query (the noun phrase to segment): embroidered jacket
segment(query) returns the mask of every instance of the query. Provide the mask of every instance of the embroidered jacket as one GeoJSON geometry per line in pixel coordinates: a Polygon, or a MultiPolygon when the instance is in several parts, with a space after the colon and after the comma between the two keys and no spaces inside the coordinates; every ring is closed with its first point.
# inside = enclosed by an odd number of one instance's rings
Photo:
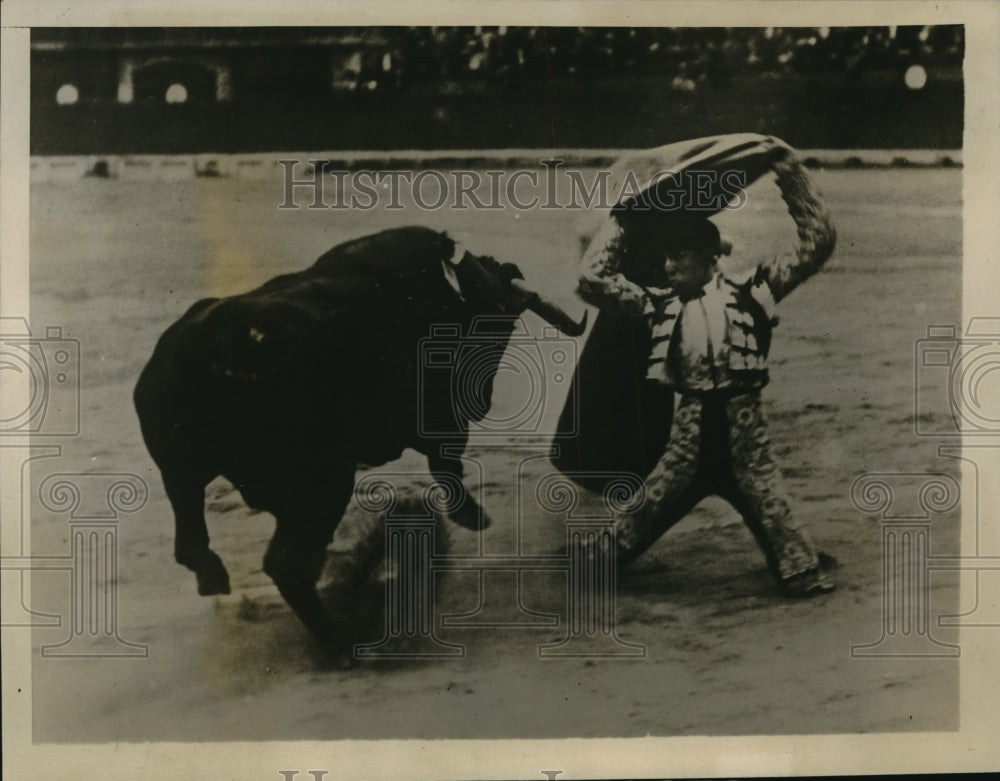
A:
{"type": "MultiPolygon", "coordinates": [[[[725,348],[728,352],[727,371],[713,387],[759,388],[768,382],[766,360],[770,345],[772,327],[777,323],[773,307],[825,263],[834,250],[836,234],[828,214],[800,164],[791,157],[774,163],[779,189],[797,228],[798,245],[794,254],[778,255],[759,264],[755,270],[736,278],[718,273],[709,285],[722,286],[725,299],[725,348]]],[[[628,236],[619,221],[613,217],[605,221],[585,253],[581,263],[578,293],[584,300],[605,310],[629,317],[645,319],[650,326],[653,344],[649,358],[648,377],[683,391],[690,388],[676,361],[671,360],[675,333],[684,304],[672,289],[641,285],[649,278],[649,259],[630,258],[628,236]],[[646,273],[629,275],[640,279],[630,279],[621,269],[647,267],[646,273]]],[[[662,254],[651,261],[662,266],[662,254]]]]}

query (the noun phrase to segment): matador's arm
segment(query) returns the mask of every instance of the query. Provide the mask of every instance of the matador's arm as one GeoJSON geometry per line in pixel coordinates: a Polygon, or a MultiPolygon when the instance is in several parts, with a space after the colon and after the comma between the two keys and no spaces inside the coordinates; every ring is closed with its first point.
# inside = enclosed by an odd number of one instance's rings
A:
{"type": "Polygon", "coordinates": [[[626,250],[624,230],[615,217],[610,217],[603,223],[582,257],[579,269],[577,293],[584,301],[616,315],[634,318],[640,318],[651,313],[655,308],[648,290],[628,279],[619,269],[626,250]]]}
{"type": "Polygon", "coordinates": [[[797,228],[798,242],[795,252],[779,255],[763,262],[758,267],[757,280],[767,282],[776,301],[780,301],[806,279],[816,273],[831,256],[836,242],[836,232],[826,208],[801,164],[790,150],[787,155],[773,163],[779,189],[797,228]]]}

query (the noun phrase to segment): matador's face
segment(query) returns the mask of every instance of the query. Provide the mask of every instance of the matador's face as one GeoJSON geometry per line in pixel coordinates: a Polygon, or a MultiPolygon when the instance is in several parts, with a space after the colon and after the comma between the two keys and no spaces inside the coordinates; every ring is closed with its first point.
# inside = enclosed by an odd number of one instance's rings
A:
{"type": "Polygon", "coordinates": [[[674,249],[667,251],[664,262],[664,271],[668,285],[682,297],[694,297],[713,277],[718,256],[716,247],[700,247],[698,248],[674,249]]]}

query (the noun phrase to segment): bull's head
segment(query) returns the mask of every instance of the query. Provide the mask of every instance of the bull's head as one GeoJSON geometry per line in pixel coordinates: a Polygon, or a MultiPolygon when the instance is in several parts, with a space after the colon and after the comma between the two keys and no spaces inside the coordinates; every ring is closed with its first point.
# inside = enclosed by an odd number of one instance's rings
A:
{"type": "Polygon", "coordinates": [[[579,321],[575,320],[559,306],[528,286],[516,265],[509,263],[500,263],[488,256],[475,256],[466,251],[453,268],[463,295],[469,300],[483,303],[503,314],[517,315],[528,308],[568,336],[579,336],[584,333],[587,323],[587,313],[579,321]]]}

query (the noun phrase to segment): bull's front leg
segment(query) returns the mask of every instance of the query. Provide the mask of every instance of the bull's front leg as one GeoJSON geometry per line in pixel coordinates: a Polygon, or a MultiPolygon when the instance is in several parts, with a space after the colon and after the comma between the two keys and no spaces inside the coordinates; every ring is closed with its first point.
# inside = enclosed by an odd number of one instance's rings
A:
{"type": "Polygon", "coordinates": [[[426,452],[431,473],[441,486],[445,497],[445,509],[450,519],[463,528],[479,531],[488,527],[491,521],[489,517],[468,491],[462,480],[464,472],[462,460],[454,453],[461,453],[464,449],[466,441],[428,444],[426,452]]]}
{"type": "Polygon", "coordinates": [[[210,549],[204,510],[205,482],[180,471],[167,468],[163,470],[164,486],[175,516],[175,558],[178,563],[193,571],[196,575],[199,595],[230,594],[229,575],[219,556],[210,549]]]}

